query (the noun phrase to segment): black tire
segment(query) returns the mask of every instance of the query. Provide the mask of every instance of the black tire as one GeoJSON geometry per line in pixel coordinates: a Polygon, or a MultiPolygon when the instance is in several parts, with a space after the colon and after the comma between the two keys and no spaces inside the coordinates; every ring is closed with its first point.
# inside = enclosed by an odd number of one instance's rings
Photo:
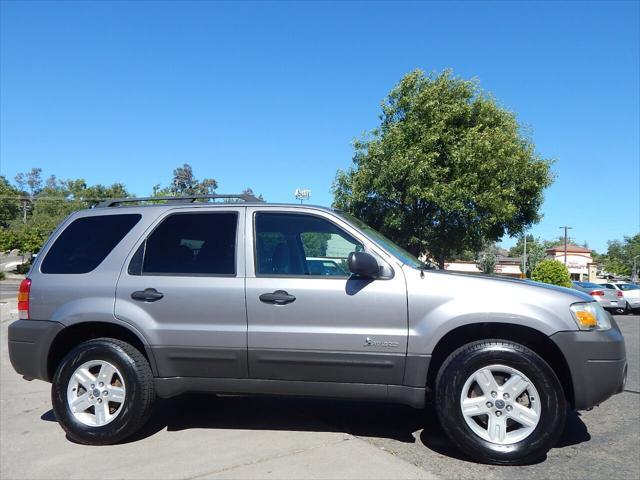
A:
{"type": "Polygon", "coordinates": [[[133,434],[143,426],[150,416],[155,396],[153,377],[148,361],[137,349],[125,342],[111,338],[99,338],[81,343],[66,356],[58,367],[54,376],[51,390],[53,409],[60,425],[65,431],[70,439],[76,442],[89,445],[106,445],[120,442],[133,434]],[[126,386],[126,395],[120,412],[111,422],[99,427],[86,425],[74,417],[68,405],[67,398],[67,388],[70,378],[78,367],[91,360],[101,360],[109,362],[121,372],[126,386]]]}
{"type": "Polygon", "coordinates": [[[564,429],[566,414],[566,401],[562,387],[553,370],[541,357],[531,350],[519,344],[508,341],[491,339],[470,343],[454,351],[444,362],[437,375],[435,389],[435,406],[441,425],[448,436],[459,449],[474,459],[486,463],[504,465],[530,464],[542,458],[556,444],[564,429]],[[502,445],[484,439],[473,431],[467,424],[461,410],[460,403],[461,394],[466,381],[475,371],[493,364],[498,364],[513,368],[523,373],[534,385],[538,392],[541,411],[537,426],[530,435],[517,443],[502,445]]]}

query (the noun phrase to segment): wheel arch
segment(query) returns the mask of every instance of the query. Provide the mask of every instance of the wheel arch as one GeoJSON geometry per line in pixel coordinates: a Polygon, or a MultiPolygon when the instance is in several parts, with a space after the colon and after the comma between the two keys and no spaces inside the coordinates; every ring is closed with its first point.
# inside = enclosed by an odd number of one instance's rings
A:
{"type": "Polygon", "coordinates": [[[433,391],[437,374],[445,360],[456,349],[468,343],[479,340],[498,339],[516,342],[529,348],[539,355],[547,362],[557,375],[563,388],[566,399],[571,405],[575,405],[572,379],[569,367],[563,354],[557,346],[547,335],[533,328],[520,325],[504,323],[484,322],[463,325],[451,330],[440,339],[433,350],[427,373],[427,388],[433,391]]]}
{"type": "Polygon", "coordinates": [[[97,338],[107,337],[117,339],[125,342],[136,348],[146,359],[149,363],[154,376],[157,375],[155,361],[152,353],[146,341],[140,334],[129,328],[120,324],[97,321],[88,321],[74,324],[66,327],[60,331],[52,341],[47,358],[47,373],[49,382],[52,379],[58,366],[65,356],[77,345],[82,342],[97,338]]]}

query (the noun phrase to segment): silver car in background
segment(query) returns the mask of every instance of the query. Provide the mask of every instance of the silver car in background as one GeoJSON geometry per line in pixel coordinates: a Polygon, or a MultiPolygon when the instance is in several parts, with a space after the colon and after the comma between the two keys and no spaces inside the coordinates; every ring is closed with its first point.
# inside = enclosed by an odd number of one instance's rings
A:
{"type": "Polygon", "coordinates": [[[624,283],[608,283],[604,285],[607,289],[615,290],[617,295],[623,297],[626,302],[627,310],[636,311],[640,310],[640,286],[632,283],[624,283]]]}
{"type": "Polygon", "coordinates": [[[609,311],[618,313],[626,310],[626,302],[622,294],[620,291],[608,288],[604,285],[600,285],[590,282],[572,281],[573,287],[574,289],[579,290],[588,294],[593,298],[604,308],[609,311]]]}

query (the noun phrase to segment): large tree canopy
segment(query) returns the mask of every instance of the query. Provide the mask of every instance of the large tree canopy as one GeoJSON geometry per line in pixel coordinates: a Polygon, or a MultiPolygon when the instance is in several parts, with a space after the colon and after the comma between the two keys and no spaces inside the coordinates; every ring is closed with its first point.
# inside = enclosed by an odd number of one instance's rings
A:
{"type": "Polygon", "coordinates": [[[362,140],[356,141],[352,168],[347,171],[339,171],[334,182],[335,206],[358,216],[416,254],[429,254],[442,266],[449,255],[466,250],[479,251],[484,243],[497,241],[504,235],[516,235],[540,219],[539,209],[542,202],[544,189],[552,183],[551,162],[536,154],[532,141],[523,134],[514,114],[500,107],[492,97],[481,90],[476,82],[457,78],[449,71],[429,76],[418,70],[405,76],[382,104],[381,125],[362,140]]]}

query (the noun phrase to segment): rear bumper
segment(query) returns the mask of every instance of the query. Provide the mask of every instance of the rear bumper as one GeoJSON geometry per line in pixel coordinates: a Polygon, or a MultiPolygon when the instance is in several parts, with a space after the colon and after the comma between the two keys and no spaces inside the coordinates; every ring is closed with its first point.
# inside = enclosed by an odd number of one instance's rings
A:
{"type": "Polygon", "coordinates": [[[615,300],[601,299],[597,299],[597,302],[604,308],[608,310],[615,310],[619,309],[624,308],[627,302],[622,298],[620,297],[619,299],[615,300]]]}
{"type": "Polygon", "coordinates": [[[30,320],[18,320],[9,325],[8,332],[8,344],[10,360],[15,371],[29,379],[38,379],[50,381],[47,369],[47,360],[51,344],[56,336],[64,327],[59,322],[30,320]]]}
{"type": "Polygon", "coordinates": [[[624,339],[616,323],[612,320],[612,329],[605,331],[574,331],[558,332],[550,337],[562,352],[567,362],[571,374],[574,397],[574,408],[579,411],[596,406],[613,395],[622,392],[626,381],[627,365],[624,339]]]}

